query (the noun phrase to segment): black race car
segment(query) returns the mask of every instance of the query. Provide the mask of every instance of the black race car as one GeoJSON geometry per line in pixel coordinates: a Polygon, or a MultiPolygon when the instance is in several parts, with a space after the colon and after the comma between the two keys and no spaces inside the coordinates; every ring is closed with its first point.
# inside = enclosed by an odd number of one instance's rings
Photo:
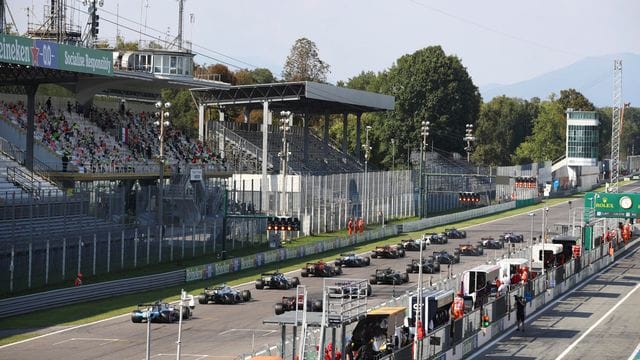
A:
{"type": "Polygon", "coordinates": [[[301,276],[304,277],[312,276],[321,277],[330,277],[340,275],[342,274],[342,268],[338,265],[334,266],[330,265],[323,261],[319,261],[314,263],[307,263],[305,267],[301,269],[301,276]]]}
{"type": "Polygon", "coordinates": [[[401,243],[403,247],[406,251],[419,251],[421,245],[423,250],[426,249],[427,243],[421,239],[416,240],[410,239],[406,240],[403,240],[401,243]]]}
{"type": "MultiPolygon", "coordinates": [[[[428,273],[432,274],[440,271],[440,262],[435,261],[434,257],[430,256],[423,259],[422,266],[422,273],[428,273]]],[[[407,264],[406,269],[407,273],[419,273],[419,259],[413,259],[411,263],[407,264]]]]}
{"type": "Polygon", "coordinates": [[[255,289],[263,289],[264,287],[268,287],[274,289],[288,289],[296,287],[301,284],[297,277],[288,278],[284,274],[277,272],[270,273],[263,273],[260,278],[255,281],[255,289]]]}
{"type": "Polygon", "coordinates": [[[483,245],[479,244],[475,246],[471,244],[461,244],[458,249],[460,254],[460,255],[467,256],[481,256],[484,254],[483,249],[483,245]]]}
{"type": "Polygon", "coordinates": [[[523,234],[518,234],[511,232],[507,232],[502,235],[498,238],[504,242],[513,243],[521,243],[525,240],[523,234]]]}
{"type": "Polygon", "coordinates": [[[198,300],[200,304],[207,304],[211,302],[218,304],[234,304],[251,300],[251,292],[248,290],[244,290],[241,292],[228,286],[224,284],[223,285],[204,288],[204,292],[199,295],[198,300]]]}
{"type": "Polygon", "coordinates": [[[423,241],[424,241],[428,244],[447,244],[448,242],[448,238],[446,234],[442,233],[438,234],[434,233],[427,233],[423,235],[423,241]]]}
{"type": "Polygon", "coordinates": [[[409,277],[408,273],[404,272],[399,272],[391,268],[384,269],[376,269],[376,273],[370,276],[370,284],[374,285],[377,284],[384,284],[399,285],[405,283],[409,281],[409,277]]]}
{"type": "Polygon", "coordinates": [[[297,310],[301,310],[308,309],[308,311],[316,312],[320,312],[323,308],[323,304],[321,299],[307,299],[306,303],[305,305],[304,296],[305,295],[299,294],[296,302],[296,296],[283,296],[281,302],[276,303],[274,307],[275,312],[276,316],[282,314],[287,311],[295,311],[297,306],[297,310]]]}
{"type": "MultiPolygon", "coordinates": [[[[170,304],[158,301],[152,304],[139,304],[136,310],[132,311],[131,316],[132,323],[150,322],[155,323],[171,323],[179,320],[180,312],[180,307],[175,306],[170,304]]],[[[182,309],[182,315],[183,319],[188,320],[192,315],[191,307],[184,306],[182,309]]]]}
{"type": "Polygon", "coordinates": [[[387,258],[391,259],[400,258],[405,256],[405,251],[403,247],[398,245],[386,245],[382,246],[377,246],[373,251],[371,257],[374,258],[387,258]]]}
{"type": "Polygon", "coordinates": [[[371,259],[367,256],[362,256],[351,253],[344,254],[340,254],[341,257],[335,260],[335,265],[345,267],[362,267],[370,265],[371,259]]]}
{"type": "Polygon", "coordinates": [[[458,251],[458,249],[455,249],[453,254],[451,254],[446,251],[435,251],[433,252],[433,256],[434,260],[441,264],[452,264],[459,263],[460,261],[460,255],[458,251]]]}
{"type": "Polygon", "coordinates": [[[459,230],[455,228],[445,228],[444,232],[448,238],[455,239],[459,239],[466,238],[467,235],[465,230],[459,230]]]}
{"type": "Polygon", "coordinates": [[[484,248],[489,249],[500,249],[504,248],[504,244],[502,240],[497,240],[491,237],[486,237],[488,238],[481,238],[481,241],[477,242],[484,248]]]}

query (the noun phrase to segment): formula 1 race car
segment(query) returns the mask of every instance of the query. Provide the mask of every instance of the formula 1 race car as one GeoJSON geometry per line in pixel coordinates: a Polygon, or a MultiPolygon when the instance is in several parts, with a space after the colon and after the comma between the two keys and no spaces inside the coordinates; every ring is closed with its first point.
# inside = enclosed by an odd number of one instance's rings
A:
{"type": "MultiPolygon", "coordinates": [[[[163,302],[158,301],[152,304],[139,304],[137,309],[131,312],[131,321],[134,323],[138,323],[150,321],[153,323],[171,323],[179,320],[180,312],[180,308],[163,302]]],[[[182,316],[184,320],[189,319],[192,315],[191,307],[184,306],[182,309],[182,316]]]]}
{"type": "Polygon", "coordinates": [[[370,257],[357,255],[353,253],[347,253],[339,255],[342,257],[335,259],[335,265],[345,267],[360,267],[369,266],[371,261],[370,257]]]}
{"type": "MultiPolygon", "coordinates": [[[[435,261],[434,257],[430,256],[423,259],[422,264],[422,273],[428,273],[432,274],[440,271],[440,262],[435,261]]],[[[407,273],[419,273],[419,259],[413,259],[411,263],[406,265],[406,269],[407,273]]]]}
{"type": "Polygon", "coordinates": [[[413,240],[414,239],[410,239],[406,240],[402,240],[401,244],[406,251],[419,251],[421,245],[423,250],[426,249],[427,243],[421,239],[413,240]]]}
{"type": "Polygon", "coordinates": [[[435,251],[433,252],[433,256],[434,260],[441,264],[452,264],[459,263],[460,261],[460,254],[458,250],[459,249],[454,249],[454,254],[451,254],[446,251],[435,251]]]}
{"type": "Polygon", "coordinates": [[[295,277],[289,278],[283,274],[278,272],[274,272],[270,273],[263,273],[260,279],[255,280],[255,288],[260,290],[266,287],[274,289],[288,289],[297,287],[300,283],[299,278],[295,277]]]}
{"type": "Polygon", "coordinates": [[[459,239],[466,238],[467,235],[465,230],[459,230],[455,228],[447,228],[444,230],[444,234],[449,238],[454,239],[459,239]]]}
{"type": "Polygon", "coordinates": [[[427,233],[423,235],[423,241],[424,241],[428,244],[447,244],[448,242],[448,238],[446,234],[442,233],[438,234],[434,233],[427,233]]]}
{"type": "Polygon", "coordinates": [[[204,292],[199,295],[198,300],[199,304],[207,304],[211,302],[218,304],[234,304],[251,300],[251,293],[248,289],[241,292],[224,284],[223,285],[204,288],[204,292]]]}
{"type": "Polygon", "coordinates": [[[491,237],[486,237],[488,238],[481,238],[481,241],[478,242],[479,245],[482,245],[483,248],[490,249],[500,249],[504,248],[504,244],[502,240],[497,240],[491,237]]]}
{"type": "Polygon", "coordinates": [[[384,284],[399,285],[405,283],[409,281],[409,275],[405,272],[401,273],[391,268],[384,269],[376,269],[376,273],[370,276],[370,281],[369,281],[372,285],[379,284],[384,284]]]}
{"type": "Polygon", "coordinates": [[[373,251],[371,257],[374,258],[386,258],[391,259],[400,258],[405,256],[405,252],[404,248],[400,245],[386,245],[382,246],[377,246],[373,251]]]}
{"type": "Polygon", "coordinates": [[[317,312],[322,311],[323,307],[323,303],[321,299],[307,299],[306,304],[305,303],[303,294],[299,294],[296,302],[296,296],[283,296],[281,302],[276,303],[274,307],[275,312],[276,316],[282,314],[287,311],[295,311],[297,306],[297,310],[301,310],[308,309],[308,311],[317,312]]]}
{"type": "Polygon", "coordinates": [[[521,243],[525,240],[523,234],[518,234],[511,232],[507,232],[502,235],[498,238],[504,242],[513,243],[521,243]]]}
{"type": "Polygon", "coordinates": [[[481,256],[484,254],[483,250],[483,246],[479,243],[476,247],[471,244],[460,244],[458,249],[460,254],[460,255],[467,256],[481,256]]]}
{"type": "Polygon", "coordinates": [[[340,266],[334,266],[330,265],[323,261],[319,261],[314,263],[307,263],[305,267],[301,269],[301,277],[307,277],[311,275],[318,277],[330,277],[340,275],[342,274],[342,270],[340,266]]]}

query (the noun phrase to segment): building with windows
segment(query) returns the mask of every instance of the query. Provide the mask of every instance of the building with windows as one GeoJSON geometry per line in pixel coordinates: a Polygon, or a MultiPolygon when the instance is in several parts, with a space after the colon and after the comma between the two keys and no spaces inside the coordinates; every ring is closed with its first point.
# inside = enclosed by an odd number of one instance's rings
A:
{"type": "Polygon", "coordinates": [[[598,113],[594,111],[576,111],[570,108],[566,112],[567,116],[566,137],[566,164],[569,181],[572,185],[576,185],[577,178],[582,175],[584,168],[598,167],[599,135],[599,125],[600,125],[598,113]]]}

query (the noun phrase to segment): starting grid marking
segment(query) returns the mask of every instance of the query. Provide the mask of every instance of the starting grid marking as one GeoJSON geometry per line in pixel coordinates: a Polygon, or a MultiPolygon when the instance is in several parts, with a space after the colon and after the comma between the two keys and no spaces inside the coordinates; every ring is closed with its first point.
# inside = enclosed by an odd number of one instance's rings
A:
{"type": "Polygon", "coordinates": [[[51,345],[58,345],[73,341],[98,341],[102,342],[98,345],[104,345],[120,341],[127,341],[125,340],[109,338],[71,338],[65,340],[54,343],[51,345]]]}
{"type": "Polygon", "coordinates": [[[262,332],[266,334],[260,335],[261,336],[268,336],[274,333],[278,333],[280,331],[275,330],[271,330],[251,329],[229,329],[218,334],[220,335],[224,335],[235,332],[253,332],[251,333],[262,332]]]}

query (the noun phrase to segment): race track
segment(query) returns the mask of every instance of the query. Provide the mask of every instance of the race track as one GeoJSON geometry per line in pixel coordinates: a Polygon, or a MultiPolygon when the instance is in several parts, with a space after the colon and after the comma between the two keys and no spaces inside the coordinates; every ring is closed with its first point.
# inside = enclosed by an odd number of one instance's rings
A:
{"type": "MultiPolygon", "coordinates": [[[[197,305],[192,319],[183,323],[182,359],[213,359],[230,360],[238,358],[238,354],[249,353],[254,349],[259,350],[280,344],[280,327],[262,324],[262,319],[274,316],[273,306],[282,296],[295,294],[295,290],[256,290],[251,283],[239,288],[250,289],[254,299],[247,303],[232,305],[197,305]]],[[[146,324],[133,324],[128,314],[122,316],[87,325],[65,329],[56,333],[0,348],[0,359],[145,359],[146,324]]],[[[497,237],[507,230],[524,234],[525,242],[519,246],[526,246],[530,237],[531,217],[524,214],[467,228],[467,239],[451,239],[447,245],[431,245],[426,254],[434,250],[445,249],[451,251],[461,243],[468,242],[474,243],[482,237],[489,236],[497,237]]],[[[576,306],[580,299],[592,298],[594,302],[588,309],[593,312],[600,302],[618,301],[622,296],[614,294],[623,290],[630,291],[629,280],[620,279],[621,284],[611,286],[600,293],[596,289],[586,290],[576,294],[575,304],[567,303],[539,320],[551,324],[556,319],[568,318],[590,323],[591,317],[580,318],[587,310],[576,306]],[[607,296],[597,294],[613,294],[607,296]]],[[[153,359],[164,359],[175,358],[178,323],[172,324],[152,324],[152,342],[151,351],[153,359]]],[[[344,268],[343,278],[357,278],[368,279],[377,267],[390,266],[403,272],[411,257],[417,257],[417,252],[407,252],[407,258],[394,260],[372,259],[372,266],[361,268],[344,268]]],[[[373,295],[369,299],[369,305],[373,306],[386,301],[410,287],[416,287],[417,274],[410,274],[410,284],[402,286],[373,285],[373,295]]],[[[488,257],[500,256],[504,250],[486,250],[484,257],[462,257],[462,262],[453,266],[452,273],[458,273],[486,261],[488,257]]],[[[549,225],[569,222],[569,206],[565,203],[549,208],[549,225]]],[[[311,296],[320,295],[322,290],[322,278],[300,278],[308,288],[311,296]]],[[[557,334],[564,337],[562,344],[565,348],[580,331],[589,327],[576,323],[577,328],[569,328],[557,334]]],[[[534,219],[534,236],[540,237],[542,221],[541,211],[537,210],[534,219]]],[[[530,342],[536,328],[541,328],[542,324],[533,323],[525,341],[530,342]]],[[[434,282],[447,275],[447,266],[443,264],[441,274],[432,276],[434,282]]],[[[573,200],[573,208],[582,207],[582,200],[573,200]]],[[[586,339],[573,350],[579,351],[590,340],[586,339]]],[[[522,338],[515,336],[511,340],[523,342],[522,338]]],[[[638,295],[635,302],[628,305],[638,307],[638,295]]],[[[425,275],[425,281],[429,282],[429,275],[425,275]]],[[[600,332],[590,336],[603,336],[600,332]]],[[[299,271],[292,275],[299,276],[299,271]]]]}

